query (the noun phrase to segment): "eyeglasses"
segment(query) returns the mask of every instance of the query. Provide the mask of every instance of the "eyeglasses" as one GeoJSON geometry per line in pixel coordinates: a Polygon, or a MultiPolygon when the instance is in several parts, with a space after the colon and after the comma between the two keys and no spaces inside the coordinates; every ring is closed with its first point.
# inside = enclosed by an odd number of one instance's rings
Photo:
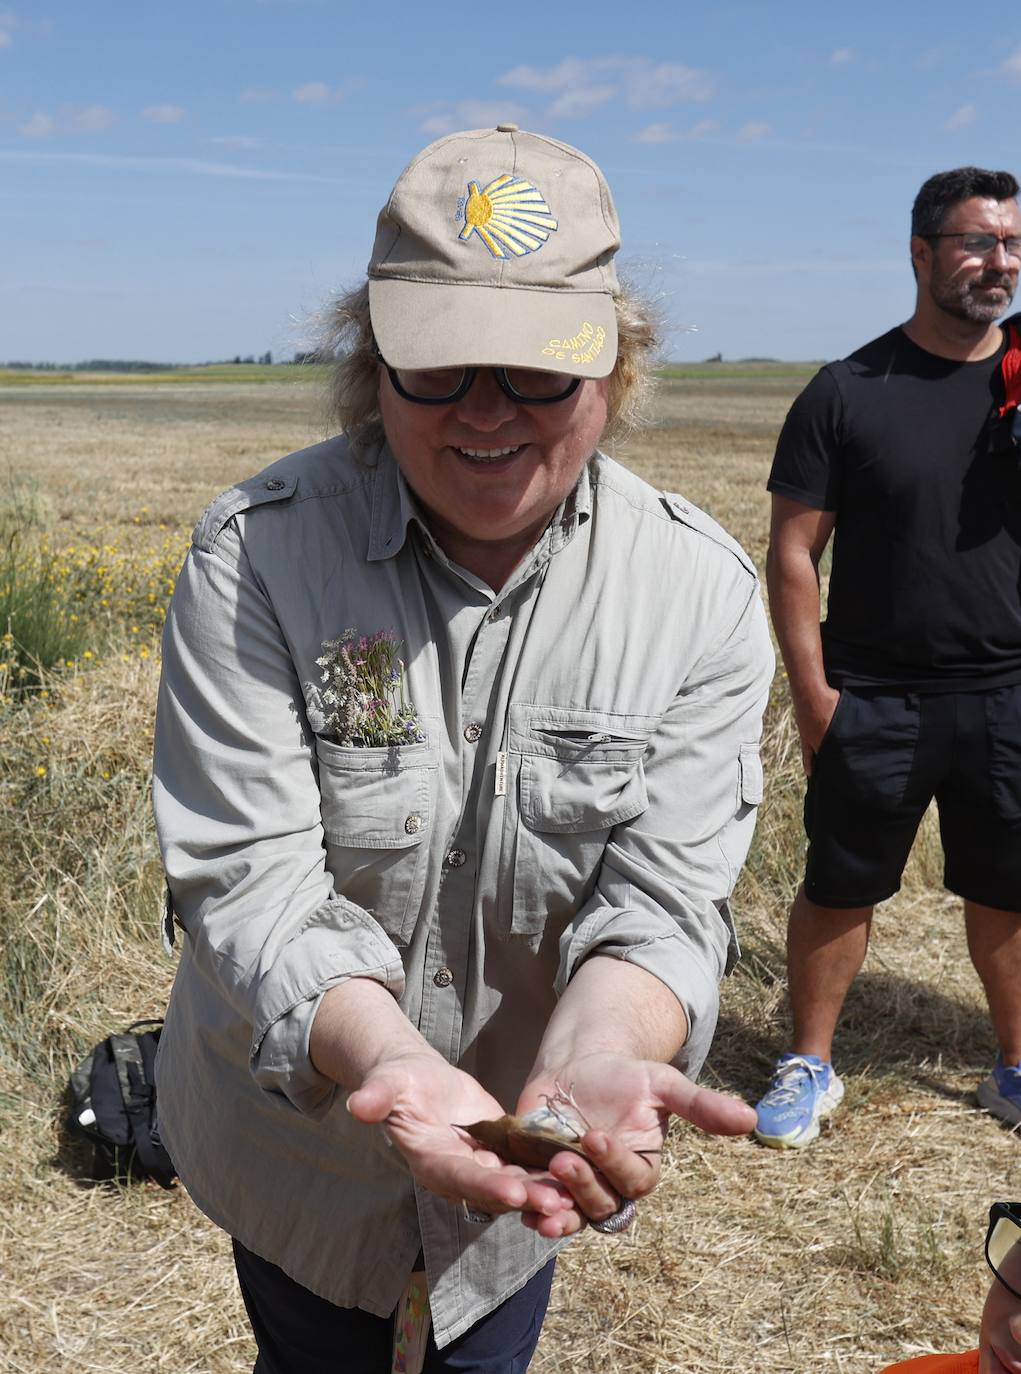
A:
{"type": "MultiPolygon", "coordinates": [[[[395,390],[406,400],[419,404],[434,405],[451,404],[461,399],[468,392],[481,368],[465,367],[429,369],[397,369],[390,366],[376,347],[376,355],[387,371],[395,390]]],[[[575,392],[582,379],[568,374],[513,367],[492,367],[499,388],[514,402],[527,405],[547,405],[565,400],[575,392]]]]}
{"type": "Polygon", "coordinates": [[[1021,1298],[1021,1292],[1004,1278],[1002,1268],[1008,1254],[1021,1239],[1021,1203],[998,1202],[991,1205],[985,1250],[987,1263],[998,1280],[1016,1297],[1021,1298]]]}
{"type": "Polygon", "coordinates": [[[994,251],[998,244],[1002,244],[1007,256],[1021,260],[1021,236],[1013,235],[1002,237],[988,233],[969,232],[927,234],[926,239],[960,239],[965,253],[974,256],[985,256],[994,251]]]}

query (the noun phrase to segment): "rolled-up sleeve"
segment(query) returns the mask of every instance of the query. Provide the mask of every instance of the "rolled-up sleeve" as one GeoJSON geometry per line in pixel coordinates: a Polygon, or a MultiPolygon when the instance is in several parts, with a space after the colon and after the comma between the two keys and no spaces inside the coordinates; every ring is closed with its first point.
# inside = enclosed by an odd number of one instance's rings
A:
{"type": "Polygon", "coordinates": [[[762,717],[774,668],[774,656],[758,588],[747,575],[743,579],[745,598],[729,630],[698,660],[651,737],[643,764],[649,804],[642,813],[612,831],[592,894],[562,937],[557,985],[561,992],[580,963],[595,953],[637,963],[672,989],[687,1014],[690,1035],[676,1063],[691,1076],[698,1072],[709,1050],[718,1015],[718,983],[737,957],[737,944],[728,901],[752,838],[762,783],[759,744],[762,717]]]}
{"type": "Polygon", "coordinates": [[[221,530],[213,550],[193,547],[180,577],[166,627],[156,728],[153,791],[154,809],[175,917],[191,943],[191,955],[218,986],[220,995],[252,1026],[251,1069],[257,1083],[314,1116],[329,1108],[337,1088],[315,1070],[307,1053],[311,1023],[323,992],[353,976],[376,978],[398,998],[404,989],[400,954],[369,913],[336,894],[325,862],[318,782],[304,699],[281,628],[246,559],[235,524],[221,530]]]}

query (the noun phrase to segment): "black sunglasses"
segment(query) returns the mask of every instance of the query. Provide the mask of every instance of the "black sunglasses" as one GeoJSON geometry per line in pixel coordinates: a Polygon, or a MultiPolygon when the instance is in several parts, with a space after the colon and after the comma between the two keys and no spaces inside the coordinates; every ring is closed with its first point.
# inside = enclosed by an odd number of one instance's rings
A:
{"type": "Polygon", "coordinates": [[[1021,1202],[997,1202],[990,1207],[989,1220],[985,1248],[986,1261],[999,1282],[1016,1297],[1021,1299],[1021,1292],[1005,1279],[1002,1272],[1002,1267],[1008,1254],[1021,1239],[1021,1202]]]}
{"type": "MultiPolygon", "coordinates": [[[[387,371],[393,387],[402,398],[416,404],[439,405],[456,403],[467,393],[481,368],[468,366],[436,369],[398,369],[390,366],[375,345],[375,354],[387,371]]],[[[565,400],[577,390],[582,379],[568,374],[513,367],[498,366],[490,368],[503,392],[516,403],[528,405],[549,405],[565,400]]]]}

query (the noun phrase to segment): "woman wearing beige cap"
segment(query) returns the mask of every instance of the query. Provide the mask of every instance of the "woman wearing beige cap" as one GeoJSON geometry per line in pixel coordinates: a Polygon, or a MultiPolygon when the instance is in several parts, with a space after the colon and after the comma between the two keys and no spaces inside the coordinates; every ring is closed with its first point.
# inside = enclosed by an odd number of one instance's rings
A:
{"type": "Polygon", "coordinates": [[[240,1282],[259,1345],[259,1374],[450,1369],[505,1374],[526,1369],[539,1334],[557,1249],[587,1223],[608,1234],[625,1229],[658,1179],[662,1142],[672,1112],[718,1134],[749,1131],[755,1118],[744,1104],[692,1084],[715,1031],[719,980],[737,952],[727,899],[747,849],[762,788],[757,742],[773,661],[752,565],[722,529],[678,498],[659,493],[599,452],[600,439],[627,426],[646,381],[653,330],[616,282],[617,217],[599,168],[572,147],[507,126],[442,138],[409,164],[380,215],[367,281],[335,305],[336,409],[345,434],[285,459],[216,500],[200,520],[167,624],[153,791],[170,896],[167,930],[183,930],[181,959],[161,1044],[158,1084],[162,1136],[197,1205],[233,1236],[240,1282]]]}

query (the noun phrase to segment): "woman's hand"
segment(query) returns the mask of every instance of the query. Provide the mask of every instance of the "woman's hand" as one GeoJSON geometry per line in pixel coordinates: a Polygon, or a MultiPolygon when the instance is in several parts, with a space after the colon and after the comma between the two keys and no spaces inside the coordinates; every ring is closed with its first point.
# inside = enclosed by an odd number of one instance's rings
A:
{"type": "MultiPolygon", "coordinates": [[[[347,1108],[358,1121],[381,1124],[388,1140],[404,1157],[415,1180],[435,1194],[453,1202],[466,1201],[472,1209],[496,1215],[516,1210],[550,1220],[574,1205],[571,1196],[548,1178],[504,1162],[458,1127],[503,1115],[502,1106],[469,1075],[445,1062],[438,1054],[428,1050],[422,1053],[408,1053],[385,1060],[369,1071],[359,1088],[348,1096],[347,1108]]],[[[554,1234],[570,1234],[557,1229],[554,1234]]]]}
{"type": "Polygon", "coordinates": [[[737,1099],[696,1085],[668,1064],[596,1052],[564,1063],[552,1073],[529,1082],[518,1103],[521,1115],[557,1096],[558,1088],[568,1095],[589,1128],[579,1141],[586,1157],[565,1151],[553,1156],[548,1172],[569,1192],[573,1205],[551,1213],[526,1212],[524,1223],[548,1239],[576,1233],[591,1220],[602,1220],[619,1210],[623,1199],[640,1199],[652,1191],[660,1179],[661,1153],[671,1115],[679,1115],[712,1134],[744,1134],[755,1126],[755,1111],[737,1099]]]}

